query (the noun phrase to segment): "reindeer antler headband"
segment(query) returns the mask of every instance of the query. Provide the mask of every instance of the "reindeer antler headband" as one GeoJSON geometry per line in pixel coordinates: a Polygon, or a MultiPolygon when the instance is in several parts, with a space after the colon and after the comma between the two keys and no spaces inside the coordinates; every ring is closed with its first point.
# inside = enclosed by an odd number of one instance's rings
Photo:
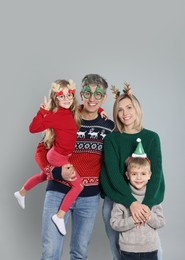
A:
{"type": "MultiPolygon", "coordinates": [[[[61,90],[61,86],[58,84],[54,82],[53,84],[52,82],[52,90],[56,93],[56,97],[57,96],[63,95],[63,91],[61,90]]],[[[67,83],[68,90],[69,88],[68,92],[70,93],[73,93],[74,94],[76,90],[76,85],[74,81],[70,79],[68,82],[70,83],[68,85],[67,83]]]]}
{"type": "MultiPolygon", "coordinates": [[[[124,86],[123,93],[128,96],[131,96],[132,95],[132,91],[130,86],[131,85],[126,82],[124,82],[124,86]]],[[[117,99],[119,97],[120,93],[119,87],[118,89],[115,85],[112,85],[111,88],[112,93],[114,94],[114,98],[117,99]]]]}

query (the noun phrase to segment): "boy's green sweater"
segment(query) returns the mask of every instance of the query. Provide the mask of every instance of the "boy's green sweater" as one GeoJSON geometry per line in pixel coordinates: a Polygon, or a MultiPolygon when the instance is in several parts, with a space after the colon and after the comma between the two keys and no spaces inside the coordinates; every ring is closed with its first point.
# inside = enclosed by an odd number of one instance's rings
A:
{"type": "Polygon", "coordinates": [[[152,175],[147,185],[147,189],[143,204],[147,205],[150,208],[155,205],[160,204],[163,200],[164,196],[165,186],[162,165],[162,160],[160,140],[158,134],[152,131],[146,129],[142,129],[139,133],[133,134],[121,133],[117,132],[109,133],[104,140],[104,159],[100,176],[100,179],[103,191],[102,193],[102,197],[106,194],[111,200],[115,202],[120,203],[127,207],[130,207],[131,203],[136,200],[132,194],[129,186],[126,179],[125,174],[126,168],[125,164],[125,160],[132,155],[137,145],[136,139],[139,138],[141,139],[144,150],[151,162],[152,175]]]}

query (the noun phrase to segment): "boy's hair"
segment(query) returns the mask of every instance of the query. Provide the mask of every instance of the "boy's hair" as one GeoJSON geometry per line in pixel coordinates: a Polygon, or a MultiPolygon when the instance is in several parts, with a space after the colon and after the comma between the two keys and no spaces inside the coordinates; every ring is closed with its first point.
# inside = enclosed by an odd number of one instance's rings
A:
{"type": "MultiPolygon", "coordinates": [[[[68,88],[69,90],[69,81],[65,80],[56,80],[52,85],[50,90],[49,93],[49,99],[51,99],[51,102],[49,110],[51,110],[54,112],[56,112],[58,110],[59,106],[59,102],[57,98],[56,91],[53,90],[53,84],[58,91],[68,88]]],[[[73,103],[69,109],[71,110],[74,116],[74,119],[78,127],[79,128],[80,128],[81,122],[81,117],[79,111],[79,106],[76,95],[77,94],[73,93],[74,97],[73,99],[73,103]]],[[[44,136],[43,141],[46,146],[47,149],[51,148],[52,144],[54,140],[55,134],[54,136],[54,131],[51,127],[50,129],[46,129],[44,132],[44,136]]]]}
{"type": "Polygon", "coordinates": [[[108,87],[108,83],[107,82],[104,78],[97,74],[90,74],[86,75],[82,80],[82,84],[81,85],[82,89],[86,86],[90,84],[92,84],[101,85],[103,88],[104,94],[106,94],[106,91],[108,87]]]}
{"type": "Polygon", "coordinates": [[[151,166],[150,162],[148,158],[135,157],[133,158],[134,157],[129,157],[125,162],[127,170],[128,173],[132,168],[139,167],[146,167],[146,168],[150,174],[151,172],[151,166]]]}
{"type": "Polygon", "coordinates": [[[124,126],[123,124],[118,117],[118,110],[119,102],[124,99],[127,98],[129,98],[132,104],[136,111],[136,120],[134,126],[135,129],[139,131],[141,131],[143,129],[142,122],[142,109],[140,103],[137,98],[133,95],[128,96],[127,94],[120,94],[122,95],[118,96],[114,104],[113,109],[113,117],[115,125],[115,131],[122,133],[124,130],[124,126]]]}

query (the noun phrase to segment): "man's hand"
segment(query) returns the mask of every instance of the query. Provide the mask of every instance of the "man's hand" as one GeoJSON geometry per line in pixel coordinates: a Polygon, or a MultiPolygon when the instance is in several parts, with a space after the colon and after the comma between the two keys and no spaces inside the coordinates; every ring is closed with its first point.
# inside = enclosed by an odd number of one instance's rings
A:
{"type": "Polygon", "coordinates": [[[77,175],[76,174],[74,170],[73,165],[69,164],[66,164],[62,166],[62,169],[61,174],[62,178],[66,181],[74,181],[78,178],[74,177],[77,175]]]}

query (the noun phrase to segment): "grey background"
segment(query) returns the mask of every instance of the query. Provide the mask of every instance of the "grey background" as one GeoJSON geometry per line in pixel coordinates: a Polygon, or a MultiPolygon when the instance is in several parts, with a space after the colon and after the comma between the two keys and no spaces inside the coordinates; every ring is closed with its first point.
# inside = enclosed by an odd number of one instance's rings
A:
{"type": "MultiPolygon", "coordinates": [[[[0,259],[6,260],[15,259],[24,259],[31,260],[40,259],[41,251],[41,217],[46,183],[41,184],[29,193],[26,199],[26,210],[21,210],[12,194],[22,185],[25,180],[39,170],[33,157],[36,146],[42,134],[31,135],[28,130],[29,123],[37,111],[44,95],[48,94],[51,82],[59,78],[72,79],[79,85],[83,76],[88,73],[98,73],[105,77],[110,84],[117,84],[121,88],[125,80],[132,84],[135,95],[141,100],[144,113],[144,126],[159,133],[162,146],[164,171],[166,182],[166,193],[163,205],[167,224],[160,232],[165,260],[183,259],[184,251],[184,174],[184,150],[185,146],[184,135],[185,121],[184,117],[185,107],[184,103],[185,61],[185,38],[184,34],[185,16],[185,1],[152,1],[148,0],[132,1],[46,1],[2,1],[0,13],[1,55],[0,61],[1,69],[1,100],[0,104],[1,112],[1,179],[0,198],[1,202],[0,237],[0,259]]],[[[98,218],[89,249],[89,260],[98,259],[104,260],[111,259],[109,245],[104,229],[100,208],[98,218]]],[[[109,89],[109,95],[104,108],[111,119],[113,100],[112,95],[109,89]]],[[[69,259],[68,252],[70,229],[69,225],[67,234],[63,259],[69,259]]]]}

